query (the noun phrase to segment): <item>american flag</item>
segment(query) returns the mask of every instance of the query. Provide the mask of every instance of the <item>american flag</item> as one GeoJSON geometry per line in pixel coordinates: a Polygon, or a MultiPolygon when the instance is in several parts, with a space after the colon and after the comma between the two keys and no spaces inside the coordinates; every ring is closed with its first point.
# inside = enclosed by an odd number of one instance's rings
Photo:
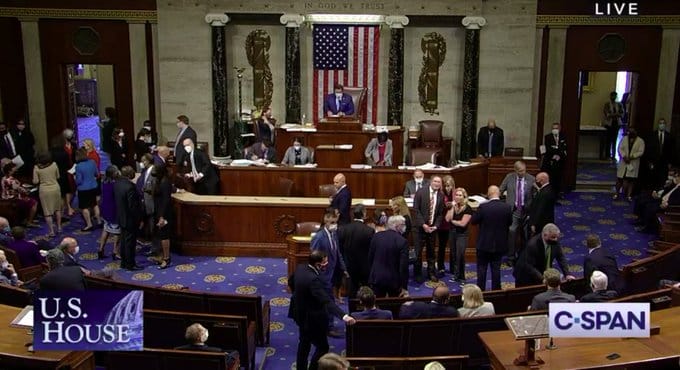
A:
{"type": "MultiPolygon", "coordinates": [[[[314,64],[313,83],[313,116],[316,122],[324,116],[323,107],[324,99],[327,94],[332,93],[334,84],[339,83],[347,87],[368,87],[368,93],[366,99],[366,122],[375,124],[377,120],[377,105],[379,41],[379,26],[331,25],[314,25],[313,34],[313,60],[314,64]]],[[[355,100],[355,111],[360,108],[355,100]]]]}

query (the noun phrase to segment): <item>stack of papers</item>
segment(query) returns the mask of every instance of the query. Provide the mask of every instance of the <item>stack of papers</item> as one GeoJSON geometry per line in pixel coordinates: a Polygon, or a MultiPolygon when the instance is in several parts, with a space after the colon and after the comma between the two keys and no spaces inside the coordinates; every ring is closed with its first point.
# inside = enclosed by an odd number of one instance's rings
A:
{"type": "Polygon", "coordinates": [[[351,150],[353,147],[353,145],[351,144],[342,144],[334,146],[339,149],[347,150],[351,150]]]}
{"type": "Polygon", "coordinates": [[[372,167],[373,166],[362,164],[351,164],[350,168],[353,169],[371,169],[372,167]]]}
{"type": "Polygon", "coordinates": [[[488,199],[478,195],[471,195],[473,196],[469,196],[469,200],[476,202],[479,204],[483,204],[489,201],[488,200],[488,199]]]}
{"type": "Polygon", "coordinates": [[[251,160],[245,159],[236,159],[231,162],[231,166],[249,166],[254,164],[255,163],[251,160]]]}
{"type": "Polygon", "coordinates": [[[318,165],[315,163],[308,163],[310,164],[300,165],[295,165],[292,167],[297,168],[316,168],[318,165]]]}

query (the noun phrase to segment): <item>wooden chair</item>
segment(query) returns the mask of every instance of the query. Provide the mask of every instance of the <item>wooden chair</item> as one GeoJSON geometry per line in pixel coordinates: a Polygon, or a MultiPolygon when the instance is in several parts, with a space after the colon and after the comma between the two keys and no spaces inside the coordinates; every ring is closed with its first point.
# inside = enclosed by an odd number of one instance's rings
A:
{"type": "Polygon", "coordinates": [[[19,280],[26,282],[35,279],[39,279],[48,272],[48,267],[46,263],[44,263],[35,266],[23,267],[20,262],[18,256],[14,250],[7,247],[0,246],[0,250],[4,251],[6,257],[8,262],[12,264],[18,276],[19,280]]]}
{"type": "Polygon", "coordinates": [[[317,232],[320,228],[320,223],[316,222],[301,222],[296,224],[296,228],[294,234],[294,235],[299,236],[308,236],[312,233],[317,232]]]}
{"type": "Polygon", "coordinates": [[[417,148],[411,149],[409,159],[409,165],[414,166],[430,163],[437,164],[439,160],[441,152],[440,149],[434,148],[427,148],[423,147],[421,148],[417,148]]]}
{"type": "Polygon", "coordinates": [[[332,196],[336,193],[336,189],[334,184],[321,184],[323,185],[319,185],[319,196],[322,197],[327,197],[332,196]]]}
{"type": "Polygon", "coordinates": [[[279,178],[278,184],[278,188],[276,190],[273,195],[278,196],[284,196],[289,197],[292,195],[294,186],[294,182],[291,180],[287,178],[279,178]]]}
{"type": "Polygon", "coordinates": [[[32,305],[31,291],[5,284],[0,284],[0,304],[16,307],[22,308],[28,305],[32,305]]]}
{"type": "Polygon", "coordinates": [[[504,156],[507,157],[523,157],[524,155],[524,148],[518,147],[506,147],[504,151],[504,156]]]}

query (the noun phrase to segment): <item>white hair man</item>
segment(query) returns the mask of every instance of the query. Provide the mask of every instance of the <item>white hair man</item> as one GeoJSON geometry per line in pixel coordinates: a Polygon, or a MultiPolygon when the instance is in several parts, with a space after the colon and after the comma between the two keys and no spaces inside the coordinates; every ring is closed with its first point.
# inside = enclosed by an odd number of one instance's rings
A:
{"type": "Polygon", "coordinates": [[[608,284],[608,278],[606,274],[600,271],[594,270],[590,278],[590,284],[592,292],[585,295],[581,297],[580,302],[604,302],[613,299],[617,297],[617,292],[613,290],[607,290],[608,284]]]}

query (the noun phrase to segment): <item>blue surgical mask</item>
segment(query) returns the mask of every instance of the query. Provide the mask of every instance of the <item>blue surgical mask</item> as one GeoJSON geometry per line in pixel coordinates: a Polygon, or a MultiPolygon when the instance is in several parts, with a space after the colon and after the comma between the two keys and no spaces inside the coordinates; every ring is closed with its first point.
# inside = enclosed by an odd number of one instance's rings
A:
{"type": "Polygon", "coordinates": [[[10,233],[11,231],[11,229],[9,225],[8,225],[4,227],[3,226],[2,232],[6,233],[10,233]]]}

